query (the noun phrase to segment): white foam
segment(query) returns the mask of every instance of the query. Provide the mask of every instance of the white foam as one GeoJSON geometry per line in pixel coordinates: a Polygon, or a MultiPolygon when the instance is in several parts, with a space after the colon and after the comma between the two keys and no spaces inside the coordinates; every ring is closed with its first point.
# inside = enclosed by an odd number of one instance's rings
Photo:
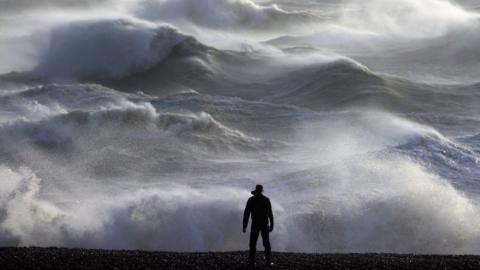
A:
{"type": "Polygon", "coordinates": [[[50,203],[37,197],[40,187],[40,180],[28,168],[22,168],[17,172],[5,167],[0,167],[0,174],[5,184],[0,191],[0,213],[2,213],[0,220],[0,230],[2,233],[0,239],[3,245],[54,245],[60,241],[57,229],[51,226],[56,224],[57,219],[62,215],[62,211],[50,203]]]}
{"type": "MultiPolygon", "coordinates": [[[[404,252],[427,253],[478,253],[480,230],[477,225],[480,218],[478,207],[447,183],[413,162],[398,156],[382,157],[372,157],[359,159],[354,162],[333,164],[321,174],[313,175],[320,179],[298,178],[287,179],[289,185],[295,183],[294,191],[279,180],[266,194],[272,197],[277,230],[271,235],[275,250],[283,251],[334,252],[404,252]]],[[[246,249],[248,237],[241,233],[241,221],[244,204],[249,195],[248,189],[215,186],[195,188],[168,182],[144,188],[120,185],[109,187],[109,194],[104,193],[101,185],[87,194],[80,188],[67,199],[63,194],[56,194],[48,199],[40,194],[41,181],[26,168],[18,172],[3,168],[1,173],[11,183],[3,187],[0,199],[4,214],[0,220],[2,245],[19,245],[62,246],[123,249],[144,249],[174,251],[220,251],[246,249]]]]}
{"type": "Polygon", "coordinates": [[[408,253],[478,253],[479,248],[478,243],[480,231],[476,225],[480,218],[479,208],[463,194],[457,191],[445,181],[427,171],[414,161],[397,156],[371,157],[363,157],[349,161],[342,161],[322,168],[321,174],[314,174],[318,179],[306,177],[297,181],[306,182],[302,190],[310,195],[303,197],[290,209],[286,210],[289,215],[285,220],[283,233],[291,237],[284,248],[290,250],[297,250],[323,252],[385,252],[408,253]]]}
{"type": "Polygon", "coordinates": [[[22,169],[19,173],[7,168],[1,168],[1,175],[7,179],[8,185],[3,186],[0,195],[1,209],[4,214],[0,217],[1,244],[14,245],[65,246],[114,248],[135,248],[179,251],[184,250],[193,251],[235,249],[245,242],[239,233],[238,221],[241,217],[243,209],[243,191],[231,188],[221,188],[193,189],[187,186],[178,185],[117,192],[117,195],[107,197],[94,191],[87,197],[82,193],[82,203],[70,202],[59,208],[39,197],[40,180],[28,169],[22,169]]]}

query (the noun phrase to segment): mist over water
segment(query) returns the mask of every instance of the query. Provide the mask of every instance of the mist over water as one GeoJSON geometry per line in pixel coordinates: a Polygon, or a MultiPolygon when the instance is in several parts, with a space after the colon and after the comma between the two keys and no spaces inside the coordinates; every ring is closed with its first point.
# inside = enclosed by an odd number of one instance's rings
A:
{"type": "Polygon", "coordinates": [[[0,219],[0,246],[50,246],[177,251],[223,251],[247,249],[247,237],[241,233],[241,219],[247,198],[256,183],[263,184],[273,206],[277,226],[271,236],[274,250],[300,252],[390,252],[407,253],[480,254],[480,93],[479,70],[480,20],[476,1],[420,0],[316,1],[186,0],[98,0],[70,1],[54,0],[32,1],[21,0],[0,2],[0,219]]]}

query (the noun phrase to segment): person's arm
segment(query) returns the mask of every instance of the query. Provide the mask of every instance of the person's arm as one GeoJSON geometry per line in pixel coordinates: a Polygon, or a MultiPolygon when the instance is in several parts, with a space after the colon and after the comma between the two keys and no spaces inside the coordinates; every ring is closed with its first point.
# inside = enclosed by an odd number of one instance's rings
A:
{"type": "Polygon", "coordinates": [[[268,215],[270,222],[270,232],[272,232],[274,228],[274,220],[271,204],[269,199],[268,202],[268,215]]]}
{"type": "Polygon", "coordinates": [[[245,232],[248,225],[249,218],[251,211],[251,200],[248,200],[244,211],[243,220],[243,232],[245,232]]]}

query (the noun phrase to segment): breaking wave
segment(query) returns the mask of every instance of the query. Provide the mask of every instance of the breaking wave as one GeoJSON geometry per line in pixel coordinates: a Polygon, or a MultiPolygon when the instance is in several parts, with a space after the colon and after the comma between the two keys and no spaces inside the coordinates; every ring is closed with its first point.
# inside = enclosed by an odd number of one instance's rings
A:
{"type": "Polygon", "coordinates": [[[261,5],[249,0],[228,0],[224,1],[208,0],[179,0],[181,1],[167,0],[156,1],[148,0],[144,0],[136,4],[133,12],[141,17],[151,20],[158,20],[174,22],[188,22],[200,26],[216,29],[238,29],[250,31],[267,30],[277,30],[282,27],[298,28],[309,23],[313,25],[314,22],[319,20],[316,16],[305,11],[286,11],[275,4],[269,5],[261,5]]]}
{"type": "Polygon", "coordinates": [[[75,79],[82,78],[123,77],[133,73],[147,70],[164,59],[175,46],[187,38],[169,26],[158,27],[125,20],[105,20],[107,21],[77,22],[53,30],[50,39],[50,46],[33,73],[40,76],[51,78],[60,78],[75,79]]]}

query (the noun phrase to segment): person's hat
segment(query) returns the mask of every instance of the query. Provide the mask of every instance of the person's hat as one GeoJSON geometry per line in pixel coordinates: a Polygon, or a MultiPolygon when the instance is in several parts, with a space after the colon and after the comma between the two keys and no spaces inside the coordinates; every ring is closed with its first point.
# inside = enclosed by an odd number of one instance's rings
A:
{"type": "Polygon", "coordinates": [[[259,194],[263,192],[263,186],[258,184],[257,186],[256,184],[255,190],[251,191],[251,195],[252,194],[254,195],[259,194]]]}

